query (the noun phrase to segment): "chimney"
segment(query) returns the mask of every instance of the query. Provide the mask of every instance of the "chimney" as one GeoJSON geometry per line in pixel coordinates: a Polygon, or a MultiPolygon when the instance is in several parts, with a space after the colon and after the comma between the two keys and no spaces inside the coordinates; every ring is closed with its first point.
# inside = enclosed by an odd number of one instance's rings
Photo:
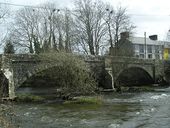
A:
{"type": "Polygon", "coordinates": [[[152,35],[148,37],[152,40],[158,40],[158,36],[156,35],[152,35]]]}
{"type": "Polygon", "coordinates": [[[125,39],[129,38],[129,32],[122,32],[121,34],[120,32],[121,39],[125,39]]]}

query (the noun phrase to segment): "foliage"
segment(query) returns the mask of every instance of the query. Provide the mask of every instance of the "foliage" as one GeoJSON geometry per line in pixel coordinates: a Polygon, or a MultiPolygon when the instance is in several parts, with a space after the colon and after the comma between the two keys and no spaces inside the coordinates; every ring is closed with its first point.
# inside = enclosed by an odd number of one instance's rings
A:
{"type": "Polygon", "coordinates": [[[51,70],[51,74],[53,74],[54,75],[50,77],[55,77],[56,85],[57,86],[62,90],[62,94],[60,95],[68,96],[68,97],[76,95],[81,95],[94,93],[94,92],[96,88],[96,84],[95,80],[91,77],[86,65],[84,61],[79,58],[78,57],[68,53],[61,52],[57,53],[53,52],[52,53],[44,54],[40,54],[40,58],[44,60],[47,64],[54,65],[55,65],[55,70],[51,70]]]}
{"type": "Polygon", "coordinates": [[[6,42],[4,49],[4,54],[14,54],[15,53],[14,46],[10,40],[6,42]]]}

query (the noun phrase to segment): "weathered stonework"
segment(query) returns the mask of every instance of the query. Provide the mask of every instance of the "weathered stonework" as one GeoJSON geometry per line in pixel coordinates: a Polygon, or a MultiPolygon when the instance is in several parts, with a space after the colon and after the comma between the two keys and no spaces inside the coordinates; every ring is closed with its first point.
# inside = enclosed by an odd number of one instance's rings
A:
{"type": "Polygon", "coordinates": [[[125,70],[133,67],[141,69],[147,73],[151,76],[154,82],[156,82],[157,77],[160,76],[164,76],[164,68],[163,61],[159,60],[160,61],[150,60],[146,60],[134,58],[113,56],[109,56],[105,58],[105,68],[109,73],[110,74],[112,75],[112,85],[114,89],[115,87],[115,85],[120,74],[125,70]],[[110,73],[111,71],[112,73],[112,74],[110,73]]]}
{"type": "MultiPolygon", "coordinates": [[[[122,72],[126,69],[133,67],[137,67],[142,69],[148,73],[153,79],[155,81],[157,76],[164,76],[164,65],[163,61],[147,60],[138,59],[134,58],[122,57],[113,57],[109,56],[101,57],[87,56],[89,57],[84,57],[84,59],[87,64],[89,68],[93,73],[96,79],[96,80],[100,81],[100,84],[105,84],[108,80],[106,79],[106,75],[110,75],[110,79],[112,88],[114,89],[115,87],[116,81],[120,74],[122,72]]],[[[15,89],[22,85],[23,81],[24,82],[32,76],[42,71],[53,67],[57,67],[57,63],[48,63],[44,61],[39,59],[37,55],[34,55],[25,54],[21,55],[2,55],[1,60],[1,70],[4,74],[8,80],[9,86],[9,98],[13,99],[15,96],[15,89]]]]}

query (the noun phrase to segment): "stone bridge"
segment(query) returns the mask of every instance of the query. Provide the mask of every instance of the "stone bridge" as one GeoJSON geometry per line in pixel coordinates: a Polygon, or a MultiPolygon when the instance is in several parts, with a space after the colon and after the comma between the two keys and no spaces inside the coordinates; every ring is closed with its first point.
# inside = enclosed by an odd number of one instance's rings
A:
{"type": "MultiPolygon", "coordinates": [[[[137,71],[140,72],[140,71],[145,73],[146,75],[147,76],[153,80],[152,82],[154,83],[156,79],[157,76],[164,76],[164,66],[163,61],[149,60],[144,60],[133,58],[115,57],[107,56],[105,57],[90,57],[85,59],[85,61],[91,67],[95,68],[94,72],[100,72],[96,75],[100,75],[103,80],[105,76],[100,74],[103,72],[110,74],[111,81],[112,87],[114,90],[116,82],[117,83],[122,82],[122,79],[120,76],[124,74],[128,74],[131,70],[135,72],[137,71]],[[98,67],[97,69],[96,71],[96,67],[98,67]]],[[[13,99],[15,96],[15,89],[19,87],[23,83],[32,76],[44,70],[54,67],[58,66],[58,62],[46,62],[36,58],[38,58],[38,56],[37,55],[33,55],[23,54],[24,55],[19,54],[17,55],[1,55],[1,71],[4,75],[8,81],[8,94],[10,99],[13,99]]],[[[122,78],[128,79],[129,79],[126,75],[122,78]]]]}
{"type": "MultiPolygon", "coordinates": [[[[136,84],[134,83],[138,80],[134,78],[139,78],[143,81],[139,81],[142,83],[143,82],[145,83],[144,79],[145,80],[148,81],[152,84],[157,82],[158,79],[160,79],[160,77],[164,77],[165,76],[164,71],[164,61],[161,60],[141,59],[130,57],[132,58],[126,57],[121,57],[109,56],[105,58],[105,70],[111,75],[112,79],[112,88],[115,89],[116,85],[119,86],[125,84],[126,84],[131,80],[130,84],[136,84]],[[130,74],[132,75],[130,78],[130,74]]],[[[165,77],[164,79],[166,79],[165,77]]]]}

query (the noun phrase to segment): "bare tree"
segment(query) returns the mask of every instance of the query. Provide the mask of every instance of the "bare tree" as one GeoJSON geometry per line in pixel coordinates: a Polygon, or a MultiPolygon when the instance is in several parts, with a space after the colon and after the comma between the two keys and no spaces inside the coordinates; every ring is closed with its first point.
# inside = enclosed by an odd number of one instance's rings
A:
{"type": "Polygon", "coordinates": [[[28,8],[30,7],[20,9],[16,14],[14,23],[12,25],[10,35],[16,44],[20,47],[24,47],[28,48],[30,53],[35,53],[46,52],[50,50],[53,50],[70,52],[76,48],[76,50],[81,51],[86,54],[97,55],[101,53],[100,49],[104,49],[109,44],[104,41],[109,39],[110,46],[118,49],[119,45],[120,33],[124,31],[131,31],[134,27],[130,21],[130,17],[125,13],[127,13],[126,8],[119,7],[115,9],[98,0],[94,1],[88,0],[76,0],[74,13],[67,9],[58,9],[54,3],[48,3],[41,5],[41,8],[28,8]]]}
{"type": "Polygon", "coordinates": [[[56,9],[56,13],[54,14],[53,15],[52,36],[53,44],[53,48],[54,48],[61,51],[62,50],[63,52],[63,50],[67,52],[71,52],[71,47],[73,46],[71,46],[73,41],[74,29],[74,21],[72,17],[72,15],[68,9],[66,8],[61,11],[58,9],[56,9]]]}
{"type": "Polygon", "coordinates": [[[56,5],[53,3],[49,3],[49,2],[43,5],[41,6],[43,6],[45,10],[42,10],[41,14],[42,12],[42,15],[44,24],[43,27],[44,29],[43,30],[44,34],[43,34],[45,38],[46,38],[44,43],[47,43],[43,45],[45,45],[49,48],[47,49],[57,49],[56,32],[57,27],[56,26],[56,21],[58,17],[58,14],[60,10],[58,9],[56,9],[56,5]]]}
{"type": "Polygon", "coordinates": [[[13,29],[11,33],[12,33],[14,39],[17,44],[18,45],[23,47],[27,47],[28,48],[30,53],[34,53],[35,51],[34,47],[38,44],[36,43],[40,43],[39,36],[40,38],[40,24],[39,22],[41,17],[40,17],[38,12],[31,8],[24,8],[20,10],[16,13],[15,22],[13,24],[13,29]]]}
{"type": "Polygon", "coordinates": [[[45,4],[43,9],[39,8],[40,9],[30,8],[24,8],[19,10],[16,15],[15,21],[13,24],[13,32],[14,38],[18,41],[15,41],[18,45],[19,46],[28,48],[30,53],[37,53],[47,50],[45,49],[53,48],[53,47],[55,44],[55,33],[54,35],[55,30],[54,21],[55,9],[54,7],[56,6],[50,6],[53,4],[45,4]]]}
{"type": "Polygon", "coordinates": [[[113,8],[111,7],[107,7],[106,10],[106,15],[105,13],[106,17],[104,18],[108,27],[108,31],[109,39],[110,47],[113,48],[113,35],[111,30],[111,26],[112,20],[113,17],[111,17],[114,12],[113,13],[113,8]]]}
{"type": "Polygon", "coordinates": [[[109,39],[110,45],[111,47],[115,47],[115,55],[116,53],[116,52],[119,48],[120,47],[119,43],[120,37],[120,33],[125,32],[129,32],[130,34],[135,27],[131,21],[130,22],[130,17],[127,13],[127,9],[120,6],[115,9],[113,7],[109,6],[106,9],[107,13],[106,14],[106,18],[104,19],[108,19],[106,21],[108,27],[108,31],[110,40],[109,39]]]}
{"type": "Polygon", "coordinates": [[[56,30],[55,34],[56,32],[56,37],[58,37],[58,44],[55,45],[58,45],[58,50],[61,50],[59,51],[64,50],[64,28],[63,30],[64,24],[64,17],[63,13],[61,13],[59,14],[55,17],[55,24],[56,30]]]}
{"type": "Polygon", "coordinates": [[[98,1],[99,2],[95,3],[96,7],[95,9],[94,7],[95,11],[96,16],[95,14],[94,25],[94,38],[95,54],[98,55],[99,53],[100,46],[101,47],[106,44],[102,44],[104,43],[103,37],[106,35],[107,29],[105,21],[104,22],[103,18],[105,14],[105,4],[102,2],[98,1]]]}
{"type": "Polygon", "coordinates": [[[12,26],[13,30],[11,30],[10,34],[13,35],[15,42],[17,42],[18,46],[24,47],[28,48],[30,53],[49,52],[47,51],[56,50],[63,50],[69,52],[71,52],[74,36],[75,31],[74,20],[69,10],[67,9],[60,11],[61,10],[56,8],[55,4],[51,3],[47,3],[43,5],[40,5],[44,8],[35,9],[29,8],[24,8],[18,11],[15,17],[15,21],[12,26]]]}
{"type": "Polygon", "coordinates": [[[106,8],[102,5],[105,5],[100,1],[93,2],[90,0],[77,0],[75,4],[76,8],[75,9],[76,22],[77,36],[79,43],[86,53],[90,53],[92,55],[98,55],[101,42],[102,42],[102,37],[105,35],[106,31],[103,18],[105,12],[104,8],[106,8]]]}
{"type": "Polygon", "coordinates": [[[114,31],[115,35],[114,34],[115,38],[114,36],[115,44],[116,45],[114,46],[119,47],[117,46],[120,38],[120,33],[126,31],[130,32],[129,33],[136,27],[131,23],[129,15],[125,14],[127,13],[127,9],[126,8],[118,7],[115,12],[114,20],[112,21],[114,21],[113,24],[112,23],[115,33],[114,31]]]}
{"type": "Polygon", "coordinates": [[[9,7],[7,5],[1,4],[0,5],[0,21],[5,18],[7,18],[7,15],[8,17],[10,10],[9,12],[9,7]]]}
{"type": "Polygon", "coordinates": [[[71,52],[72,51],[72,47],[74,44],[74,40],[75,30],[74,25],[75,27],[75,23],[71,13],[70,14],[70,10],[66,8],[64,12],[64,28],[63,28],[65,35],[64,33],[65,37],[65,40],[64,38],[65,42],[65,51],[67,52],[71,52]]]}
{"type": "Polygon", "coordinates": [[[44,17],[40,19],[45,23],[43,24],[41,24],[41,28],[43,28],[43,34],[42,34],[45,38],[43,39],[44,41],[42,45],[42,49],[43,49],[46,51],[45,49],[54,50],[60,50],[71,51],[71,44],[73,32],[73,24],[74,22],[71,14],[69,10],[67,9],[61,11],[60,9],[56,8],[55,4],[53,3],[47,3],[41,6],[45,7],[44,8],[44,10],[41,10],[41,17],[44,17]]]}
{"type": "Polygon", "coordinates": [[[7,26],[5,22],[3,21],[8,20],[6,19],[10,17],[10,9],[8,5],[1,3],[0,4],[0,23],[1,27],[0,25],[1,31],[0,30],[1,34],[1,38],[0,36],[1,43],[0,41],[0,46],[3,46],[4,45],[4,41],[3,41],[5,38],[5,33],[7,33],[3,30],[7,30],[7,26]]]}

